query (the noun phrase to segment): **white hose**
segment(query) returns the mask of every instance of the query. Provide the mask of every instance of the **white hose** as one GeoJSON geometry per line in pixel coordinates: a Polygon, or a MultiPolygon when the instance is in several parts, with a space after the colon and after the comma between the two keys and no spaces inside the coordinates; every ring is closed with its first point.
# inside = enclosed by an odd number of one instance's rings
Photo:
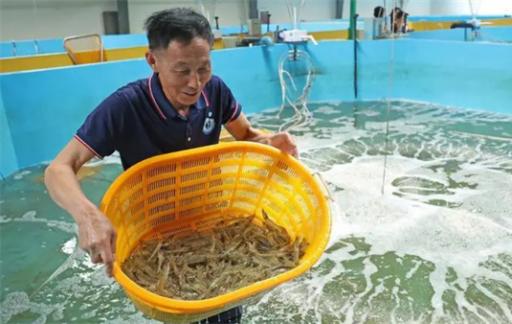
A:
{"type": "Polygon", "coordinates": [[[314,73],[314,69],[311,58],[307,52],[296,49],[292,49],[282,55],[279,61],[278,68],[278,72],[280,81],[282,96],[282,101],[278,116],[280,117],[286,106],[290,106],[294,110],[294,114],[292,118],[288,120],[280,126],[279,131],[291,130],[293,128],[304,126],[310,123],[312,119],[312,115],[307,106],[307,100],[312,84],[314,73]],[[305,84],[303,88],[300,96],[294,99],[290,95],[289,86],[287,86],[287,81],[294,91],[298,91],[294,76],[284,68],[287,62],[297,64],[302,61],[307,65],[306,66],[307,71],[305,84]]]}
{"type": "Polygon", "coordinates": [[[305,3],[305,0],[287,0],[287,5],[288,13],[289,15],[292,20],[292,28],[294,29],[298,29],[298,25],[300,21],[300,11],[301,7],[303,7],[305,3]]]}

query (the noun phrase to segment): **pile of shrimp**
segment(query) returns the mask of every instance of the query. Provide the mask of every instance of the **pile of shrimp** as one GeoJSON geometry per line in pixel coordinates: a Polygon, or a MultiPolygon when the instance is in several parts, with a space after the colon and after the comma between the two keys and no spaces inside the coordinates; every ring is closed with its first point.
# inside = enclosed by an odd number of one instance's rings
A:
{"type": "Polygon", "coordinates": [[[300,237],[292,240],[286,229],[274,223],[263,210],[263,222],[255,222],[255,216],[239,217],[228,223],[220,223],[212,229],[202,232],[195,232],[186,236],[180,235],[172,235],[155,240],[143,241],[122,264],[123,272],[136,283],[148,290],[162,296],[185,300],[199,300],[217,296],[274,276],[297,266],[307,247],[307,242],[300,237]]]}

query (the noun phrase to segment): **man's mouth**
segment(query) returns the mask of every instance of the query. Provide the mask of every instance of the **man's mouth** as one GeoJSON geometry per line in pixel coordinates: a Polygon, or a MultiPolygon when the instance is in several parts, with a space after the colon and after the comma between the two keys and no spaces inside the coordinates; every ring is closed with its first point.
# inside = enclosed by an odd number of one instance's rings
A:
{"type": "Polygon", "coordinates": [[[188,96],[193,97],[197,96],[199,93],[200,92],[183,92],[184,94],[188,96]]]}

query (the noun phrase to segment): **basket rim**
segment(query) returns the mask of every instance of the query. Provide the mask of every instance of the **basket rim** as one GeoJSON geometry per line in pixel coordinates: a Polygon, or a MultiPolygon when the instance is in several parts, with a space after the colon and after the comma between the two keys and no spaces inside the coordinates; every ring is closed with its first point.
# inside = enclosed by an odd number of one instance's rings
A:
{"type": "Polygon", "coordinates": [[[131,299],[133,295],[139,301],[165,312],[177,314],[185,314],[200,313],[224,307],[235,303],[263,292],[297,277],[305,272],[315,264],[324,252],[330,237],[331,229],[331,210],[325,194],[322,190],[323,186],[307,167],[290,155],[268,145],[252,142],[232,142],[222,143],[169,153],[155,156],[142,161],[129,168],[116,178],[104,195],[100,204],[100,209],[103,213],[120,186],[134,174],[138,173],[141,169],[159,162],[209,153],[219,153],[239,150],[243,152],[257,152],[264,153],[278,159],[295,168],[314,185],[318,187],[318,191],[323,194],[319,199],[320,208],[324,211],[322,217],[323,231],[327,234],[318,239],[317,247],[301,260],[299,264],[294,268],[270,278],[265,279],[212,298],[197,300],[185,300],[170,298],[153,293],[132,281],[122,270],[117,260],[113,264],[113,277],[126,291],[131,299]]]}

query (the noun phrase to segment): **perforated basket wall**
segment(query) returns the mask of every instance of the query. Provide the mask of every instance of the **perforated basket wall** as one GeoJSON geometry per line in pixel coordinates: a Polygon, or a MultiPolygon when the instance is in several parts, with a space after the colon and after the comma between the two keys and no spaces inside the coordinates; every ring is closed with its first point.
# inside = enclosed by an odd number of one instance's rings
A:
{"type": "Polygon", "coordinates": [[[138,308],[151,317],[166,321],[177,321],[188,322],[206,317],[239,304],[249,298],[298,276],[310,268],[322,254],[329,239],[330,227],[330,211],[323,189],[319,183],[303,165],[293,158],[269,146],[247,142],[231,142],[158,156],[144,161],[130,168],[118,177],[106,192],[100,207],[111,221],[117,232],[117,249],[113,275],[138,308]],[[172,233],[199,231],[214,227],[219,221],[242,216],[253,215],[262,220],[262,209],[276,223],[286,228],[292,238],[303,237],[309,244],[305,254],[296,268],[268,279],[210,299],[189,301],[166,298],[152,293],[134,283],[122,272],[120,265],[140,241],[172,233]]]}

